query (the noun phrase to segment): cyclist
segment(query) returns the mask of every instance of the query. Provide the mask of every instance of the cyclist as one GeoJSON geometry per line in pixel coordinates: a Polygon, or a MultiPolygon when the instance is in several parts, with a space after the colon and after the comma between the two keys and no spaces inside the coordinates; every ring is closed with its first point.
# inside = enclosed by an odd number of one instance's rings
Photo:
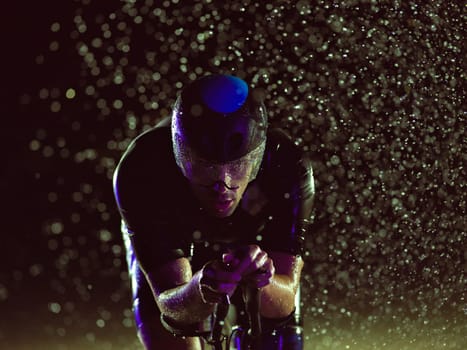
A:
{"type": "Polygon", "coordinates": [[[243,79],[228,75],[209,75],[196,80],[183,89],[177,99],[171,116],[133,140],[119,162],[114,175],[114,193],[122,219],[122,227],[133,294],[133,308],[139,336],[146,349],[196,350],[207,348],[206,341],[212,334],[216,308],[220,305],[231,304],[221,329],[224,335],[229,335],[233,327],[248,327],[248,313],[242,293],[248,287],[259,292],[263,344],[281,343],[284,349],[302,350],[298,305],[299,282],[303,264],[302,255],[305,235],[311,214],[314,186],[310,162],[285,132],[279,129],[268,129],[267,115],[261,94],[251,89],[243,79]]]}

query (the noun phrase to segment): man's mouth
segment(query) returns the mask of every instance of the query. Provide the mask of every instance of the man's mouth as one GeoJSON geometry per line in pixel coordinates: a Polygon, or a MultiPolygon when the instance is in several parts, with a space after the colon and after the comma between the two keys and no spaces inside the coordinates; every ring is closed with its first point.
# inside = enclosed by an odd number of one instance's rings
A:
{"type": "Polygon", "coordinates": [[[227,199],[229,200],[217,200],[214,202],[214,206],[216,210],[222,212],[227,210],[230,208],[234,201],[231,199],[227,199]]]}

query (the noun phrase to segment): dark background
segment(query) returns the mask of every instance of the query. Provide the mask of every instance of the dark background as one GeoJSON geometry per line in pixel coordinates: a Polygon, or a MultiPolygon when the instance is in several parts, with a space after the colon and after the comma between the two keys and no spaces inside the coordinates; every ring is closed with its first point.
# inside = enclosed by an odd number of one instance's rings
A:
{"type": "Polygon", "coordinates": [[[124,253],[119,232],[119,217],[112,199],[111,176],[120,155],[133,137],[168,114],[177,92],[188,81],[207,72],[234,73],[265,89],[271,123],[287,129],[313,160],[317,190],[314,221],[307,240],[306,268],[302,282],[307,349],[461,349],[467,345],[465,180],[465,62],[462,51],[465,32],[465,9],[460,5],[438,1],[322,1],[274,2],[274,6],[247,1],[216,5],[203,2],[115,1],[50,1],[6,4],[1,14],[2,136],[3,164],[0,169],[0,182],[3,248],[0,257],[0,349],[137,349],[132,319],[124,253]]]}

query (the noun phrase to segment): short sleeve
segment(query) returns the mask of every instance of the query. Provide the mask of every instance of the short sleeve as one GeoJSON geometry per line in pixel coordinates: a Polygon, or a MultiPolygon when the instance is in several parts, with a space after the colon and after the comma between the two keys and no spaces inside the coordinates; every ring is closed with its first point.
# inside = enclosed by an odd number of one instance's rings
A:
{"type": "Polygon", "coordinates": [[[276,138],[275,144],[270,146],[266,180],[267,193],[271,196],[269,206],[269,213],[264,230],[264,248],[270,250],[283,252],[295,255],[303,255],[306,237],[311,221],[314,196],[315,190],[311,160],[304,154],[283,134],[276,138]]]}
{"type": "Polygon", "coordinates": [[[178,179],[174,169],[174,163],[170,163],[171,152],[165,143],[161,141],[161,135],[143,135],[143,139],[138,139],[130,145],[120,161],[114,174],[113,184],[116,202],[123,221],[123,234],[127,234],[131,241],[133,249],[141,266],[146,270],[153,269],[171,260],[186,256],[188,252],[187,242],[183,239],[184,226],[182,222],[176,218],[177,210],[173,209],[172,198],[177,195],[174,191],[181,187],[173,183],[178,179]],[[172,181],[171,186],[167,186],[168,177],[172,181]]]}

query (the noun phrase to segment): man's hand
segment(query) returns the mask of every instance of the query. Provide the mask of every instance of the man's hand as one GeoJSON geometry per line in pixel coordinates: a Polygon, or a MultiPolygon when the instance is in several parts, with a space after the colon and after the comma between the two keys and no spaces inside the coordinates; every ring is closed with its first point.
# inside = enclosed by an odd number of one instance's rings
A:
{"type": "Polygon", "coordinates": [[[226,296],[231,297],[240,282],[255,288],[261,288],[271,283],[275,270],[272,259],[268,257],[267,253],[259,248],[257,245],[248,245],[224,254],[221,261],[216,260],[208,262],[201,271],[200,286],[200,290],[203,300],[210,303],[225,302],[226,296]]]}
{"type": "Polygon", "coordinates": [[[273,262],[271,258],[269,258],[266,252],[260,249],[260,247],[256,245],[249,245],[223,255],[223,262],[232,272],[241,276],[241,282],[257,288],[261,288],[271,283],[275,270],[273,262]]]}
{"type": "Polygon", "coordinates": [[[203,269],[201,270],[200,287],[200,292],[202,297],[205,302],[213,303],[226,302],[225,297],[231,298],[242,276],[235,271],[232,271],[227,264],[217,260],[213,260],[204,265],[203,269]]]}

